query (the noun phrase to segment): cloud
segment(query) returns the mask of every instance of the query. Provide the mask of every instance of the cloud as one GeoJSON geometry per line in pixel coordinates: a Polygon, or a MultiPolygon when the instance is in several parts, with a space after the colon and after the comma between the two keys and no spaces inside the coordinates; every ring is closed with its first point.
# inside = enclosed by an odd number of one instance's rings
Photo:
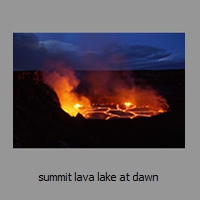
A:
{"type": "Polygon", "coordinates": [[[52,53],[55,53],[69,51],[77,51],[79,48],[72,44],[58,41],[54,40],[50,40],[48,41],[41,41],[40,44],[45,46],[48,51],[52,53]]]}
{"type": "Polygon", "coordinates": [[[67,43],[54,40],[42,41],[38,41],[38,38],[34,34],[28,33],[13,33],[13,69],[42,69],[43,63],[47,60],[57,61],[62,62],[67,66],[73,69],[78,70],[122,70],[145,69],[165,69],[176,68],[176,64],[178,68],[184,68],[184,58],[178,57],[165,49],[153,46],[147,45],[129,45],[125,44],[123,45],[116,42],[107,44],[103,48],[98,51],[86,50],[80,48],[70,43],[67,43]]]}
{"type": "Polygon", "coordinates": [[[16,43],[19,44],[36,45],[38,44],[38,40],[37,36],[31,33],[13,33],[13,41],[15,45],[16,43]]]}
{"type": "Polygon", "coordinates": [[[163,70],[164,66],[168,65],[168,68],[174,68],[176,64],[179,64],[179,68],[182,64],[182,68],[184,68],[184,60],[176,57],[170,52],[169,52],[165,49],[152,46],[148,45],[121,45],[116,43],[112,43],[103,48],[102,50],[102,54],[104,54],[109,62],[116,65],[115,67],[121,69],[152,69],[154,68],[159,69],[159,68],[163,70]]]}
{"type": "Polygon", "coordinates": [[[112,47],[110,44],[108,49],[107,47],[105,52],[102,52],[108,57],[112,56],[117,54],[123,56],[126,60],[130,59],[141,60],[149,60],[156,59],[168,56],[170,55],[170,53],[166,53],[166,50],[164,49],[146,45],[124,45],[124,46],[117,44],[112,44],[112,47]]]}
{"type": "Polygon", "coordinates": [[[16,69],[21,69],[25,70],[30,69],[37,69],[41,67],[42,65],[42,63],[47,54],[47,52],[46,48],[42,45],[39,44],[38,39],[34,34],[28,33],[13,33],[13,68],[16,69]]]}

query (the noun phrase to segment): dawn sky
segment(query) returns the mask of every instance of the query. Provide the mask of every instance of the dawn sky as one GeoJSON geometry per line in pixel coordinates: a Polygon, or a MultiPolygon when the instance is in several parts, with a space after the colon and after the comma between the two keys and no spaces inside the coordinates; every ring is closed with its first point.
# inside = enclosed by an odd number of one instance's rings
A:
{"type": "Polygon", "coordinates": [[[76,70],[154,70],[177,69],[185,69],[185,33],[13,33],[13,55],[14,63],[13,70],[38,69],[42,69],[45,60],[51,60],[61,62],[70,67],[76,70]]]}

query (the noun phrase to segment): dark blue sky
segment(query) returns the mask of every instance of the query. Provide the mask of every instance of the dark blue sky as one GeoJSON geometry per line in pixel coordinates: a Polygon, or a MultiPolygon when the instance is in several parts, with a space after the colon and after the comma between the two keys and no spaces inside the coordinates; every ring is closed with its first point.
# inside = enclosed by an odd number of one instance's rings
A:
{"type": "Polygon", "coordinates": [[[70,66],[74,69],[85,70],[136,70],[145,69],[149,70],[181,69],[185,68],[185,33],[13,33],[13,45],[14,69],[42,69],[42,65],[45,60],[62,61],[66,66],[70,66]]]}

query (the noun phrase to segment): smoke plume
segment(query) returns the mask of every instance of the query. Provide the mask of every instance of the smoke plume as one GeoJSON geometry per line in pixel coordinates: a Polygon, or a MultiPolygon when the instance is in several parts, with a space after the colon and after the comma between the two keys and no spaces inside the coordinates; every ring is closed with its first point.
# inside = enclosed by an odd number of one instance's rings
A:
{"type": "Polygon", "coordinates": [[[90,118],[90,113],[98,117],[103,115],[109,118],[112,113],[123,115],[128,113],[128,116],[132,117],[140,114],[153,115],[167,111],[168,105],[165,98],[158,94],[158,92],[150,86],[138,86],[135,82],[134,77],[131,71],[89,71],[85,72],[78,78],[73,70],[62,62],[49,60],[44,63],[44,68],[46,72],[45,78],[45,82],[52,87],[57,94],[59,98],[62,109],[72,116],[75,116],[79,113],[90,118]],[[105,104],[107,105],[105,109],[105,104]]]}

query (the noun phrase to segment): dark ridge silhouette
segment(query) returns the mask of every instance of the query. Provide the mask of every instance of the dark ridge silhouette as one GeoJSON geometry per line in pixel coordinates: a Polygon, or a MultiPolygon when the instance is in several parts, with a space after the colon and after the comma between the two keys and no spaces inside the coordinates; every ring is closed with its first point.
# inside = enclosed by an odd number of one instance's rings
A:
{"type": "MultiPolygon", "coordinates": [[[[162,94],[167,100],[170,107],[170,111],[150,118],[125,119],[109,120],[87,120],[80,113],[76,117],[72,117],[61,109],[58,97],[54,91],[49,86],[44,83],[44,75],[42,71],[19,71],[13,72],[13,147],[16,148],[185,148],[185,70],[170,70],[166,71],[132,71],[136,84],[143,85],[150,84],[162,94]]],[[[77,71],[78,76],[84,78],[88,72],[77,71]]],[[[78,89],[84,88],[84,84],[78,89]]]]}

